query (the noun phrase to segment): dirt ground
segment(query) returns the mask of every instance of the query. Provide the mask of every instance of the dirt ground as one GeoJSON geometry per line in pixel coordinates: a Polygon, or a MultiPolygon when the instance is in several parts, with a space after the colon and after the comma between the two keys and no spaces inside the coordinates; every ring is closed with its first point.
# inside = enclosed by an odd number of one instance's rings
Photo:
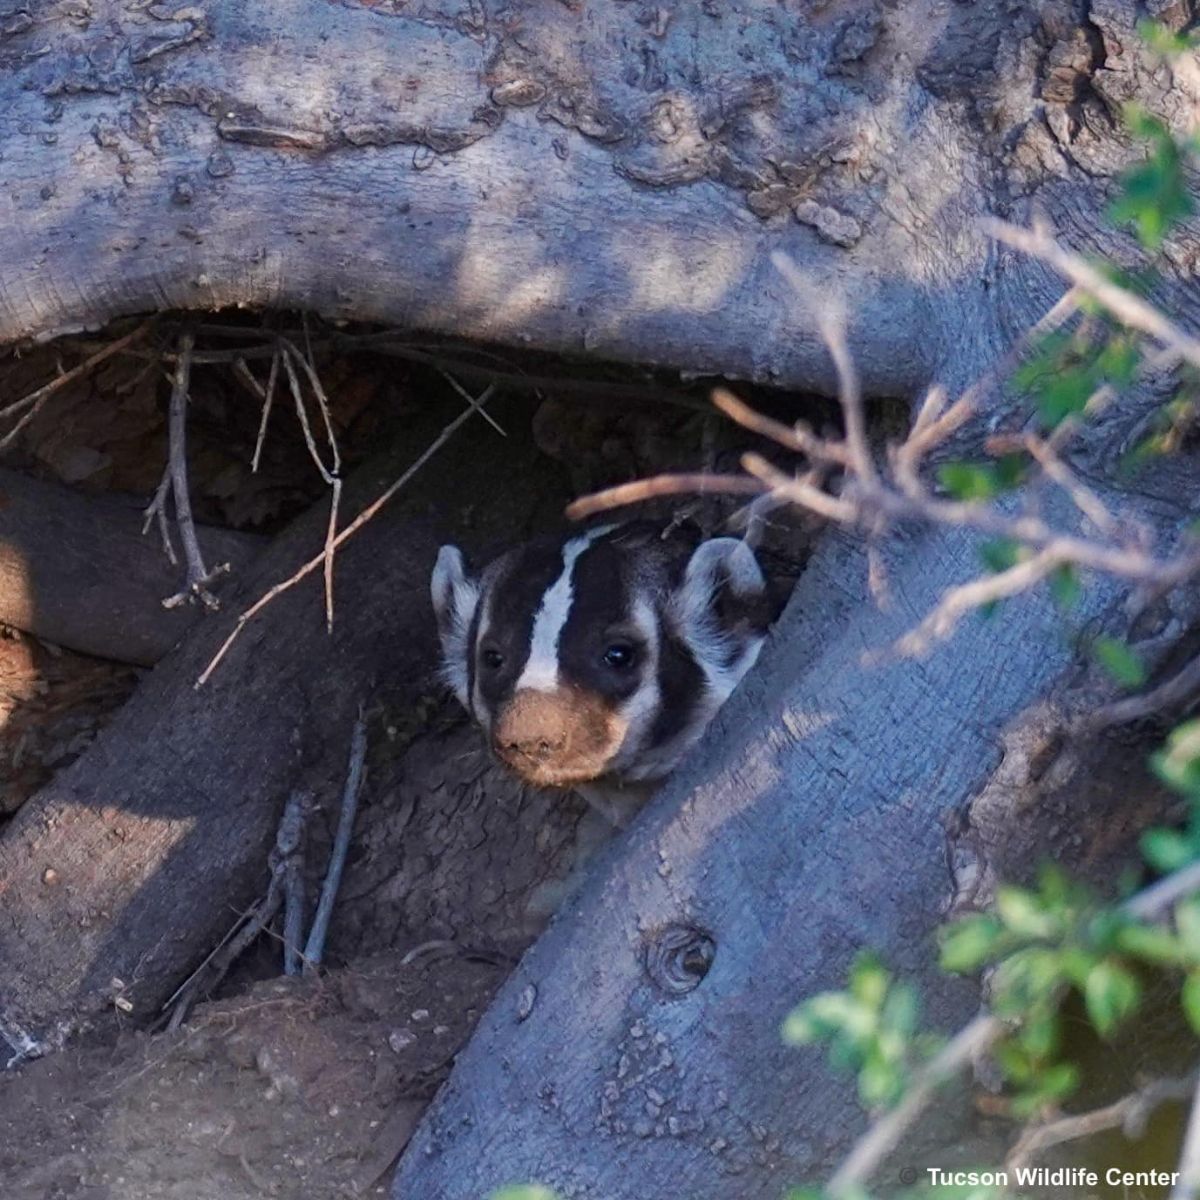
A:
{"type": "Polygon", "coordinates": [[[443,945],[416,954],[369,957],[319,979],[265,981],[236,997],[202,1005],[183,1030],[155,1035],[131,1031],[103,1044],[79,1045],[0,1077],[0,1187],[5,1200],[325,1200],[386,1195],[392,1165],[507,968],[458,953],[443,945]]]}

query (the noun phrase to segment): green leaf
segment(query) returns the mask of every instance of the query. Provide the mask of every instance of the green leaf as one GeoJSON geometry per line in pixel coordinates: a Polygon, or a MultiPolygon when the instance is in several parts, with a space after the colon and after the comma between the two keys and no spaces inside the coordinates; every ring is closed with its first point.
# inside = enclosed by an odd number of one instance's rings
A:
{"type": "Polygon", "coordinates": [[[1057,1012],[1052,1010],[1038,1013],[1028,1018],[1020,1028],[1020,1042],[1032,1060],[1047,1060],[1057,1051],[1060,1041],[1060,1024],[1057,1012]]]}
{"type": "Polygon", "coordinates": [[[1016,565],[1021,559],[1023,548],[1020,542],[1010,539],[992,539],[979,546],[979,557],[987,569],[993,573],[999,573],[1007,570],[1016,565]]]}
{"type": "Polygon", "coordinates": [[[1174,913],[1175,923],[1181,945],[1195,959],[1200,960],[1200,896],[1193,895],[1179,902],[1175,907],[1174,913]]]}
{"type": "Polygon", "coordinates": [[[878,1055],[871,1055],[864,1064],[858,1075],[858,1088],[860,1099],[867,1108],[875,1108],[893,1105],[904,1091],[904,1072],[893,1063],[878,1055]]]}
{"type": "Polygon", "coordinates": [[[1133,378],[1140,360],[1140,353],[1135,343],[1128,335],[1120,334],[1111,338],[1101,352],[1097,360],[1097,366],[1106,378],[1114,384],[1120,386],[1127,385],[1133,378]]]}
{"type": "Polygon", "coordinates": [[[884,1026],[906,1041],[914,1032],[917,1026],[920,1009],[919,999],[915,988],[909,983],[896,983],[891,988],[884,1003],[882,1014],[884,1026]]]}
{"type": "Polygon", "coordinates": [[[1137,22],[1136,29],[1138,34],[1150,49],[1166,58],[1171,59],[1196,48],[1198,44],[1196,33],[1173,31],[1161,23],[1146,18],[1137,22]]]}
{"type": "Polygon", "coordinates": [[[1193,971],[1187,975],[1181,990],[1181,1004],[1184,1012],[1194,1032],[1200,1035],[1200,971],[1193,971]]]}
{"type": "Polygon", "coordinates": [[[1038,413],[1044,425],[1053,429],[1068,417],[1083,412],[1089,399],[1096,390],[1098,382],[1095,372],[1087,367],[1080,366],[1073,369],[1069,369],[1045,382],[1037,397],[1038,413]]]}
{"type": "Polygon", "coordinates": [[[1165,123],[1140,108],[1130,106],[1126,112],[1126,121],[1134,135],[1149,143],[1149,153],[1144,161],[1130,168],[1122,175],[1120,191],[1109,209],[1109,218],[1119,225],[1131,225],[1143,247],[1151,253],[1158,250],[1172,226],[1189,216],[1194,209],[1184,170],[1185,148],[1178,144],[1165,123]]]}
{"type": "Polygon", "coordinates": [[[1149,864],[1157,870],[1165,874],[1169,874],[1189,864],[1196,856],[1195,851],[1188,839],[1176,831],[1159,828],[1146,830],[1140,837],[1140,847],[1143,855],[1149,864]]]}
{"type": "Polygon", "coordinates": [[[1200,801],[1200,717],[1180,725],[1169,735],[1166,747],[1151,757],[1151,764],[1156,773],[1167,785],[1186,796],[1200,801]]]}
{"type": "Polygon", "coordinates": [[[541,1185],[531,1184],[508,1186],[492,1193],[489,1200],[557,1200],[557,1194],[541,1185]]]}
{"type": "Polygon", "coordinates": [[[1114,959],[1105,959],[1095,965],[1088,974],[1084,990],[1085,1005],[1091,1022],[1101,1036],[1107,1039],[1138,1006],[1141,996],[1141,986],[1136,976],[1114,959]]]}
{"type": "Polygon", "coordinates": [[[1093,652],[1097,660],[1114,681],[1126,688],[1133,689],[1142,686],[1146,681],[1148,672],[1140,657],[1124,642],[1108,636],[1102,636],[1097,638],[1093,644],[1093,652]]]}
{"type": "Polygon", "coordinates": [[[1005,926],[1014,933],[1026,938],[1037,939],[1053,938],[1059,928],[1059,922],[1041,906],[1039,897],[1028,890],[1009,885],[1002,885],[997,889],[996,910],[1005,926]]]}
{"type": "Polygon", "coordinates": [[[1082,587],[1077,570],[1070,564],[1063,564],[1052,573],[1048,580],[1051,595],[1058,608],[1065,611],[1071,609],[1078,602],[1082,592],[1082,587]]]}
{"type": "Polygon", "coordinates": [[[994,915],[981,913],[968,916],[942,928],[941,933],[940,964],[944,971],[963,974],[977,971],[990,961],[1005,935],[1004,925],[994,915]]]}
{"type": "Polygon", "coordinates": [[[1158,926],[1137,923],[1127,925],[1119,931],[1116,940],[1117,949],[1127,955],[1155,965],[1173,966],[1187,961],[1187,955],[1179,940],[1167,930],[1158,926]]]}
{"type": "Polygon", "coordinates": [[[850,994],[862,1004],[876,1012],[881,1007],[891,981],[890,973],[877,956],[869,952],[863,952],[856,957],[850,971],[848,980],[850,994]]]}
{"type": "Polygon", "coordinates": [[[994,497],[998,490],[992,474],[986,466],[976,465],[960,462],[950,462],[940,465],[937,471],[937,478],[942,487],[955,498],[961,501],[985,501],[994,497]]]}

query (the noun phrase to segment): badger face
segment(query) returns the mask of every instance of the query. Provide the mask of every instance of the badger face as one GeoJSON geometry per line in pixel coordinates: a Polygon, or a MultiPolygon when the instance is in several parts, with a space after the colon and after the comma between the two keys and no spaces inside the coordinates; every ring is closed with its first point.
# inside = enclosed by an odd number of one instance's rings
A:
{"type": "Polygon", "coordinates": [[[535,785],[567,787],[605,778],[623,782],[659,779],[673,770],[758,656],[766,628],[765,582],[752,550],[736,538],[701,540],[639,524],[595,528],[568,539],[540,539],[507,552],[474,577],[456,546],[442,546],[432,577],[432,594],[443,654],[443,675],[458,698],[489,735],[494,753],[522,778],[535,785]]]}

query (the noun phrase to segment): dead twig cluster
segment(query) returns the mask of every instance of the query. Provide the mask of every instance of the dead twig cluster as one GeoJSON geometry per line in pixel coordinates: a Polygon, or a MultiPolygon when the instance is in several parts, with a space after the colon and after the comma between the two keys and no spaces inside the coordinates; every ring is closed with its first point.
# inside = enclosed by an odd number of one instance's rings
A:
{"type": "MultiPolygon", "coordinates": [[[[981,402],[1033,338],[1060,326],[1076,311],[1080,295],[1092,295],[1118,318],[1159,344],[1142,369],[1155,370],[1185,360],[1200,364],[1200,345],[1139,298],[1110,283],[1080,258],[1060,248],[1046,232],[992,226],[996,236],[1042,257],[1066,276],[1072,286],[999,365],[950,403],[940,387],[929,390],[904,441],[886,447],[880,459],[868,439],[862,397],[840,317],[824,317],[818,323],[837,371],[844,435],[821,437],[803,422],[784,423],[758,412],[723,388],[713,393],[714,406],[731,420],[796,455],[800,466],[790,474],[755,452],[742,456],[743,475],[665,475],[610,489],[579,499],[567,509],[573,520],[663,495],[702,492],[759,494],[771,503],[791,503],[823,519],[864,532],[870,549],[890,527],[903,523],[961,527],[1018,548],[1010,565],[947,590],[930,613],[893,647],[901,656],[919,656],[952,633],[964,615],[1024,592],[1068,569],[1102,572],[1129,582],[1143,599],[1158,595],[1200,575],[1200,539],[1185,532],[1170,546],[1155,546],[1146,527],[1110,511],[1072,467],[1065,454],[1082,422],[1069,418],[1047,436],[1027,432],[985,440],[993,456],[1021,451],[1029,465],[1021,493],[986,501],[955,499],[929,482],[927,466],[980,411],[981,402]],[[1040,496],[1045,488],[1057,488],[1070,500],[1078,519],[1074,529],[1055,526],[1041,514],[1040,496]]],[[[1179,699],[1200,676],[1200,662],[1194,662],[1154,692],[1114,707],[1111,716],[1127,720],[1179,699]]],[[[775,255],[776,265],[805,298],[806,284],[787,257],[775,255]]],[[[1104,384],[1087,400],[1084,415],[1097,412],[1112,400],[1112,388],[1104,384]]],[[[887,593],[879,559],[872,554],[871,589],[877,596],[887,593]]]]}

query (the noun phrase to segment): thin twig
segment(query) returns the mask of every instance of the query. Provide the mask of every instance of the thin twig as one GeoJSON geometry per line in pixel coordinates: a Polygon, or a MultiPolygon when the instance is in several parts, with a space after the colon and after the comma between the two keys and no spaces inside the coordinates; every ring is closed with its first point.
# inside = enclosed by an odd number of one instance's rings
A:
{"type": "Polygon", "coordinates": [[[327,468],[316,445],[309,419],[300,382],[296,371],[295,362],[302,362],[298,354],[290,344],[281,340],[281,354],[298,418],[309,454],[324,482],[331,485],[336,474],[338,453],[335,440],[332,441],[335,464],[333,469],[327,468]]]}
{"type": "Polygon", "coordinates": [[[1137,1138],[1144,1129],[1145,1123],[1154,1110],[1164,1103],[1183,1100],[1193,1095],[1198,1075],[1194,1072],[1185,1077],[1173,1079],[1155,1079],[1107,1106],[1081,1114],[1074,1114],[1026,1129],[1011,1150],[1006,1161],[1006,1168],[1013,1171],[1028,1164],[1044,1151],[1067,1142],[1083,1139],[1107,1130],[1121,1129],[1126,1137],[1137,1138]]]}
{"type": "Polygon", "coordinates": [[[339,476],[332,480],[329,517],[327,525],[324,555],[324,594],[327,632],[332,633],[334,626],[334,594],[333,585],[337,523],[342,492],[343,482],[339,476]]]}
{"type": "Polygon", "coordinates": [[[173,608],[198,597],[209,610],[219,609],[219,602],[209,589],[209,585],[230,567],[228,563],[220,565],[210,571],[204,563],[190,503],[187,461],[186,428],[192,351],[194,344],[194,334],[189,330],[180,336],[179,349],[168,413],[169,465],[176,520],[180,534],[186,566],[185,589],[162,601],[164,607],[173,608]]]}
{"type": "Polygon", "coordinates": [[[1044,228],[1025,229],[995,219],[985,219],[982,224],[985,231],[998,240],[1042,260],[1080,289],[1093,297],[1123,324],[1148,335],[1194,365],[1200,368],[1200,341],[1179,328],[1150,303],[1115,283],[1080,256],[1064,249],[1044,228]]]}
{"type": "Polygon", "coordinates": [[[439,369],[439,373],[459,396],[467,403],[477,409],[480,416],[502,436],[507,438],[508,434],[495,419],[492,415],[478,405],[476,398],[469,393],[448,371],[439,369]]]}
{"type": "Polygon", "coordinates": [[[263,450],[276,390],[281,355],[277,342],[274,348],[265,392],[251,374],[243,359],[238,359],[234,369],[251,382],[262,400],[261,417],[251,464],[251,473],[257,473],[260,468],[263,450]]]}
{"type": "MultiPolygon", "coordinates": [[[[337,549],[378,513],[446,443],[458,429],[477,411],[473,408],[465,408],[454,420],[450,422],[410,467],[372,503],[362,510],[354,520],[337,535],[332,544],[332,549],[337,549]]],[[[325,562],[329,548],[327,548],[304,564],[289,578],[275,585],[240,615],[234,627],[196,681],[194,687],[199,688],[206,683],[247,624],[281,594],[289,590],[325,562]]],[[[484,403],[492,390],[490,386],[478,402],[484,403]]]]}
{"type": "Polygon", "coordinates": [[[743,428],[767,438],[786,448],[803,455],[813,462],[823,462],[843,467],[850,466],[850,455],[844,444],[818,437],[801,421],[791,427],[761,414],[724,388],[715,388],[712,394],[713,406],[743,428]]]}
{"type": "Polygon", "coordinates": [[[963,617],[970,612],[1026,591],[1049,576],[1061,563],[1061,559],[1049,548],[1029,557],[1009,568],[950,589],[941,598],[934,608],[915,629],[901,637],[896,644],[896,651],[903,656],[917,657],[927,653],[934,641],[948,637],[963,617]]]}
{"type": "Polygon", "coordinates": [[[286,802],[268,862],[271,872],[267,893],[222,941],[172,997],[174,1008],[166,1029],[173,1032],[181,1026],[194,1003],[214,989],[236,960],[262,932],[278,911],[284,897],[284,885],[292,860],[302,843],[305,823],[309,811],[303,792],[294,791],[286,802]]]}
{"type": "Polygon", "coordinates": [[[1078,726],[1080,732],[1093,733],[1141,719],[1194,699],[1200,691],[1200,655],[1189,662],[1167,681],[1149,691],[1116,701],[1081,719],[1078,726]]]}
{"type": "Polygon", "coordinates": [[[762,483],[741,475],[725,475],[702,473],[664,474],[605,489],[581,498],[568,505],[565,512],[569,520],[582,520],[601,512],[665,496],[707,494],[762,495],[768,490],[762,483]]]}
{"type": "Polygon", "coordinates": [[[938,1088],[986,1052],[1004,1031],[1004,1025],[993,1015],[978,1016],[955,1035],[921,1071],[909,1087],[900,1103],[872,1125],[858,1141],[826,1185],[826,1195],[837,1198],[865,1183],[930,1103],[938,1088]]]}
{"type": "Polygon", "coordinates": [[[839,403],[842,410],[846,433],[845,442],[851,464],[859,477],[869,485],[875,482],[877,476],[868,440],[860,385],[856,368],[846,343],[844,313],[821,311],[818,316],[818,325],[835,365],[839,382],[839,403]]]}
{"type": "Polygon", "coordinates": [[[300,831],[291,852],[286,858],[282,884],[284,916],[283,935],[283,967],[285,976],[296,976],[301,973],[303,958],[302,950],[305,909],[304,866],[304,829],[309,814],[314,808],[311,794],[301,791],[294,791],[289,799],[290,816],[285,814],[285,820],[294,822],[300,831]]]}
{"type": "Polygon", "coordinates": [[[349,850],[364,772],[367,744],[367,735],[365,715],[361,705],[352,732],[348,767],[337,828],[326,875],[304,953],[304,971],[314,971],[322,962],[328,929],[349,850]]]}
{"type": "Polygon", "coordinates": [[[0,421],[25,412],[13,428],[0,439],[0,451],[8,449],[20,433],[36,416],[47,400],[63,387],[84,375],[109,358],[121,352],[145,335],[155,325],[155,319],[151,318],[126,335],[108,344],[77,365],[31,393],[0,411],[0,421]]]}
{"type": "Polygon", "coordinates": [[[171,472],[169,464],[164,470],[159,484],[152,500],[145,510],[142,532],[143,536],[147,533],[152,521],[157,521],[164,551],[171,566],[176,566],[178,562],[170,534],[166,510],[168,494],[171,486],[171,472]]]}

